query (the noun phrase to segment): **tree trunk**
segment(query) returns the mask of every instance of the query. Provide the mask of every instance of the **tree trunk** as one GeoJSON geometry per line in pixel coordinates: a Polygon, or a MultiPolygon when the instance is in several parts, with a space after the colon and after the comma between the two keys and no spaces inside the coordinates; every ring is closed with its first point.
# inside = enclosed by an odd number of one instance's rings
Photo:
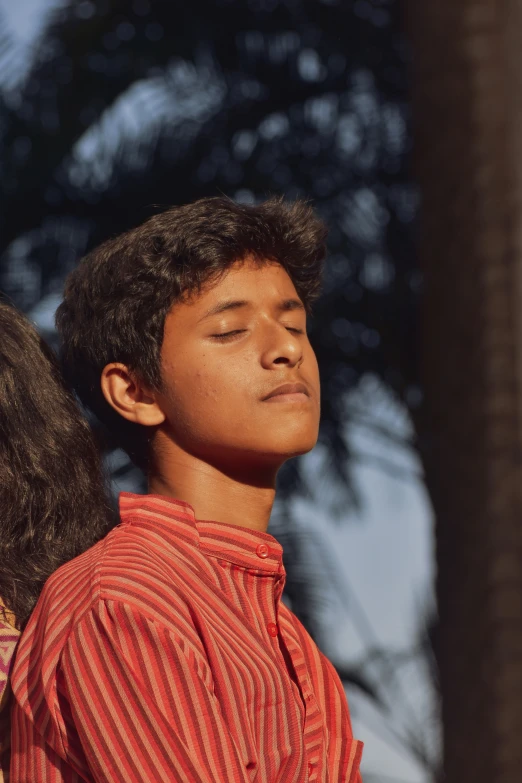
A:
{"type": "Polygon", "coordinates": [[[422,311],[422,345],[425,403],[419,424],[427,481],[436,514],[437,584],[440,624],[436,643],[442,689],[446,782],[456,783],[521,783],[522,775],[522,191],[522,0],[407,0],[408,26],[413,46],[416,171],[421,187],[420,259],[426,282],[422,311]]]}

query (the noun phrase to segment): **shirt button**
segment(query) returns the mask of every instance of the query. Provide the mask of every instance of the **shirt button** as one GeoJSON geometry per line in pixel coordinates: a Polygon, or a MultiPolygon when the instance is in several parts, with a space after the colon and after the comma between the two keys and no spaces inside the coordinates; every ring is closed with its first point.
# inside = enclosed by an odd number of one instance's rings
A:
{"type": "Polygon", "coordinates": [[[273,623],[269,623],[267,626],[267,629],[270,636],[275,637],[278,635],[278,628],[277,624],[273,623]]]}
{"type": "Polygon", "coordinates": [[[269,549],[267,545],[265,544],[259,544],[256,549],[256,552],[257,556],[263,559],[267,558],[269,554],[269,549]]]}

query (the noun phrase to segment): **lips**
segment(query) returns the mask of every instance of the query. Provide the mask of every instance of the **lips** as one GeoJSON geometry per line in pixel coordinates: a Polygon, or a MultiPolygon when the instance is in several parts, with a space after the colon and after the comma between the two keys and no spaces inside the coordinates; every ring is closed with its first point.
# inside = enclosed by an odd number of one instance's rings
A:
{"type": "Polygon", "coordinates": [[[261,399],[266,400],[282,395],[303,394],[309,397],[310,395],[308,389],[303,383],[286,383],[272,390],[269,394],[261,399]]]}

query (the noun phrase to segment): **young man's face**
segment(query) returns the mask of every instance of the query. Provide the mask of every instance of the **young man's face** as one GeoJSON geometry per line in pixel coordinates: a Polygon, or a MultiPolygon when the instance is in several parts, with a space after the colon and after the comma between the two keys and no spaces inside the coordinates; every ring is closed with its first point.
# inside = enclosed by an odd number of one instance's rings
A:
{"type": "Polygon", "coordinates": [[[257,264],[248,260],[232,266],[218,282],[209,285],[189,301],[175,304],[166,320],[161,358],[164,391],[157,400],[167,418],[161,429],[183,450],[216,466],[246,468],[264,463],[277,467],[290,457],[310,451],[316,443],[320,416],[320,389],[317,362],[306,333],[306,313],[290,278],[282,266],[276,263],[257,264]]]}

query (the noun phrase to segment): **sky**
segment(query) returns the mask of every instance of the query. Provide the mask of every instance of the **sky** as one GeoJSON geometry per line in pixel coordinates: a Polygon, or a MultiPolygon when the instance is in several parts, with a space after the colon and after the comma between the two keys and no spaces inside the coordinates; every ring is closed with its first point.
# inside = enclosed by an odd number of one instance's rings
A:
{"type": "Polygon", "coordinates": [[[1,15],[0,22],[0,33],[7,32],[16,45],[13,49],[9,50],[5,56],[0,58],[0,84],[13,84],[13,78],[11,74],[17,74],[14,78],[19,79],[23,78],[30,60],[28,55],[30,46],[41,32],[47,14],[55,7],[61,4],[63,0],[0,0],[0,11],[1,15]],[[5,63],[12,64],[14,61],[16,68],[5,69],[5,63]],[[9,72],[9,77],[5,76],[9,72]]]}
{"type": "MultiPolygon", "coordinates": [[[[360,456],[353,463],[353,478],[361,499],[361,509],[347,512],[339,522],[320,513],[318,506],[304,499],[296,502],[296,515],[304,529],[315,531],[319,539],[327,542],[331,565],[326,570],[335,572],[336,606],[332,606],[325,621],[329,636],[328,655],[336,663],[359,663],[375,647],[398,653],[410,650],[425,617],[433,607],[434,558],[433,543],[433,519],[417,456],[409,448],[387,443],[371,431],[371,421],[406,439],[411,427],[405,410],[395,403],[375,378],[367,377],[356,396],[358,408],[370,426],[351,426],[348,437],[353,451],[360,456]]],[[[437,748],[438,732],[432,720],[433,698],[421,660],[416,658],[410,664],[381,672],[382,676],[397,679],[389,693],[392,721],[384,720],[385,712],[377,711],[355,688],[348,691],[355,736],[365,741],[363,770],[366,783],[373,780],[367,773],[380,773],[375,779],[382,782],[429,783],[425,771],[390,737],[390,727],[402,727],[407,730],[421,726],[430,744],[437,748]]],[[[316,467],[312,453],[309,457],[312,475],[316,467]]],[[[320,499],[324,494],[325,488],[317,490],[320,499]]]]}
{"type": "MultiPolygon", "coordinates": [[[[317,502],[297,500],[294,506],[294,516],[305,531],[309,531],[325,544],[330,564],[332,599],[325,611],[324,621],[329,640],[327,654],[336,662],[359,664],[375,646],[399,653],[409,650],[414,643],[423,617],[432,604],[434,568],[432,514],[416,456],[406,447],[392,445],[372,434],[371,421],[383,425],[400,436],[407,437],[410,425],[406,414],[371,377],[355,401],[370,426],[352,428],[348,436],[359,458],[355,460],[353,474],[362,501],[360,511],[349,510],[338,523],[320,511],[321,492],[328,492],[328,485],[316,488],[317,502]]],[[[358,691],[352,688],[348,693],[355,735],[364,741],[363,769],[366,783],[429,783],[423,769],[392,739],[389,724],[358,691]]],[[[429,716],[434,707],[425,671],[417,660],[406,664],[393,663],[387,672],[394,725],[425,725],[429,735],[429,716]]],[[[0,9],[18,42],[18,55],[22,61],[25,48],[40,31],[46,12],[60,0],[0,0],[0,9]]],[[[42,328],[50,329],[57,299],[52,297],[40,305],[32,315],[42,328]]],[[[312,483],[321,457],[316,451],[308,459],[312,483]]],[[[317,559],[320,547],[311,547],[310,558],[317,559]]],[[[433,743],[437,733],[432,730],[433,743]]]]}
{"type": "Polygon", "coordinates": [[[48,11],[54,6],[59,5],[59,0],[18,0],[18,3],[11,0],[0,0],[0,5],[3,14],[8,24],[16,33],[20,40],[25,43],[30,41],[40,32],[43,18],[48,11]]]}

